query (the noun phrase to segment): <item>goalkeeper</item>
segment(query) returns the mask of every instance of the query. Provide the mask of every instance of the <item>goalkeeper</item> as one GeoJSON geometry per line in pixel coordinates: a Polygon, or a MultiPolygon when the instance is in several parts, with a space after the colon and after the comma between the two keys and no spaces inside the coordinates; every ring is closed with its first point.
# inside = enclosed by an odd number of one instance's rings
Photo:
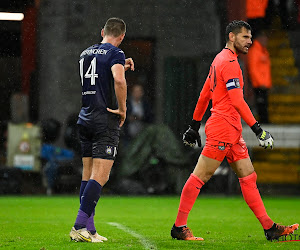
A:
{"type": "Polygon", "coordinates": [[[291,226],[284,226],[274,223],[267,213],[257,187],[256,182],[257,176],[248,154],[248,150],[242,136],[242,131],[241,118],[249,125],[257,137],[260,147],[273,149],[273,138],[270,133],[262,129],[253,116],[243,96],[243,78],[241,69],[237,58],[239,54],[247,54],[252,42],[251,28],[249,24],[243,21],[233,21],[226,28],[226,46],[215,58],[210,67],[210,71],[199,97],[193,116],[193,120],[187,131],[184,133],[183,142],[192,147],[197,143],[201,147],[201,142],[199,132],[200,126],[200,122],[207,108],[209,101],[212,100],[211,116],[206,123],[205,132],[207,137],[206,142],[193,173],[189,177],[184,186],[181,195],[177,218],[171,230],[171,237],[181,240],[203,240],[203,238],[193,236],[192,232],[187,226],[187,221],[189,213],[203,185],[210,179],[225,157],[238,177],[244,199],[263,227],[267,240],[277,239],[282,235],[292,234],[297,229],[299,225],[295,224],[291,226]]]}

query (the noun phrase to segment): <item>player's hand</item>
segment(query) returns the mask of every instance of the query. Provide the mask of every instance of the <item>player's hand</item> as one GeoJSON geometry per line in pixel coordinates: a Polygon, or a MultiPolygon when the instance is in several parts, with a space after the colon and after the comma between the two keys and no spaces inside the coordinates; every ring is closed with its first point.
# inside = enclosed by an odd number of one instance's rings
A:
{"type": "Polygon", "coordinates": [[[192,120],[192,125],[190,125],[188,129],[183,135],[183,143],[188,146],[193,147],[195,147],[197,141],[198,146],[201,147],[201,140],[199,132],[198,133],[201,123],[197,121],[192,120]]]}
{"type": "Polygon", "coordinates": [[[114,114],[119,115],[119,122],[120,120],[119,126],[122,127],[125,121],[126,117],[126,110],[125,112],[118,109],[114,110],[113,110],[109,108],[107,108],[107,112],[108,111],[114,114]]]}
{"type": "Polygon", "coordinates": [[[126,60],[125,58],[125,63],[124,68],[125,66],[125,70],[126,72],[129,68],[131,71],[134,71],[134,62],[132,58],[127,58],[126,60]]]}
{"type": "Polygon", "coordinates": [[[269,148],[273,149],[274,144],[274,140],[271,134],[267,131],[263,130],[258,136],[257,134],[257,138],[261,147],[264,147],[265,149],[269,148]]]}
{"type": "Polygon", "coordinates": [[[273,149],[274,145],[274,139],[272,135],[267,131],[263,130],[260,126],[258,122],[256,122],[251,128],[254,133],[255,133],[257,138],[259,142],[259,146],[264,147],[266,149],[268,148],[273,149]]]}

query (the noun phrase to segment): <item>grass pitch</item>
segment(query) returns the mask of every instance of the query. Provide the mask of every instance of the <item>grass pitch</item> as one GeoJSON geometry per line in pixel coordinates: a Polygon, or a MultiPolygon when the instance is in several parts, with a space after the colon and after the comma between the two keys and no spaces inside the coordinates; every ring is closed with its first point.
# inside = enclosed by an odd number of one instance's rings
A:
{"type": "MultiPolygon", "coordinates": [[[[209,197],[200,195],[195,204],[190,214],[188,224],[195,236],[200,236],[204,238],[204,242],[194,242],[173,240],[170,236],[170,230],[176,217],[180,197],[101,197],[97,207],[95,221],[98,232],[109,239],[107,242],[94,244],[90,243],[79,243],[71,242],[69,238],[69,232],[74,222],[79,206],[79,198],[74,196],[40,197],[10,197],[4,196],[0,197],[0,249],[105,249],[278,249],[300,249],[300,241],[283,243],[269,242],[265,239],[262,228],[241,197],[209,197]]],[[[277,222],[284,224],[300,223],[300,198],[265,198],[264,203],[271,218],[277,222]]],[[[295,233],[299,235],[300,231],[295,233]]]]}

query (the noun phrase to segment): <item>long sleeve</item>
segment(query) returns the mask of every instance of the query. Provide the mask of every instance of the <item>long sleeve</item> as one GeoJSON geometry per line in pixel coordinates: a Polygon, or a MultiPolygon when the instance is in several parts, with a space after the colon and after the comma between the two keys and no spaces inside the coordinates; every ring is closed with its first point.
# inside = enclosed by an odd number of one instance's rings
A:
{"type": "Polygon", "coordinates": [[[228,93],[231,100],[232,104],[241,116],[243,120],[247,123],[247,125],[251,127],[252,126],[256,123],[256,120],[253,115],[248,105],[244,99],[242,89],[238,88],[230,90],[229,89],[228,93]]]}
{"type": "Polygon", "coordinates": [[[203,87],[199,97],[193,115],[193,119],[197,121],[201,121],[204,114],[208,106],[209,102],[211,98],[210,84],[210,80],[208,76],[203,87]]]}

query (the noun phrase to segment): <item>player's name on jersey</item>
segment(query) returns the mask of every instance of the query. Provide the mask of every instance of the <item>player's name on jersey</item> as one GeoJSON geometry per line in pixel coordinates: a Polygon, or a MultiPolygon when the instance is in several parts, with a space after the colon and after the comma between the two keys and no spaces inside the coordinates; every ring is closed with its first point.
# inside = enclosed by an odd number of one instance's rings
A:
{"type": "Polygon", "coordinates": [[[93,95],[97,92],[95,91],[86,91],[81,93],[83,94],[81,95],[93,95]]]}
{"type": "Polygon", "coordinates": [[[95,54],[102,54],[106,55],[108,51],[109,50],[99,49],[87,49],[89,50],[84,50],[81,54],[80,56],[95,54]]]}

